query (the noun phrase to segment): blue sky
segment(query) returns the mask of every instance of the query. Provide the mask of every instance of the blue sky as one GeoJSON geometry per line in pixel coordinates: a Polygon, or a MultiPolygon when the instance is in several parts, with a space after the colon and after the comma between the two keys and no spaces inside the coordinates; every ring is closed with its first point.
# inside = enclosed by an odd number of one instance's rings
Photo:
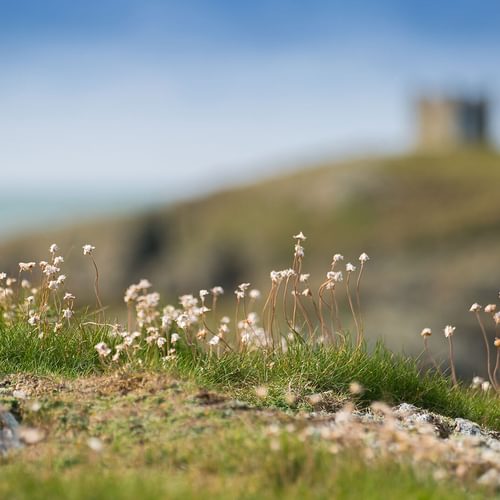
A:
{"type": "Polygon", "coordinates": [[[104,194],[117,188],[172,197],[210,189],[324,156],[402,150],[412,145],[412,100],[421,90],[487,92],[495,101],[500,95],[500,29],[500,2],[491,0],[397,1],[257,1],[45,0],[0,0],[0,162],[4,182],[35,189],[56,187],[70,194],[96,185],[104,194]]]}

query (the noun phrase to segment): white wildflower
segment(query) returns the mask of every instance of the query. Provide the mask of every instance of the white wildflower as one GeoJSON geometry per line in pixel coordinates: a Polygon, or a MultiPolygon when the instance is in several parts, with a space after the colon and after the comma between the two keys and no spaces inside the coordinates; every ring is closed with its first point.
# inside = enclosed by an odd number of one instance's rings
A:
{"type": "Polygon", "coordinates": [[[478,388],[483,384],[484,380],[483,378],[478,376],[474,376],[472,380],[471,388],[478,388]]]}
{"type": "Polygon", "coordinates": [[[49,277],[59,272],[61,270],[58,267],[53,265],[48,264],[44,266],[43,271],[44,274],[49,277]]]}
{"type": "Polygon", "coordinates": [[[56,266],[61,264],[64,263],[64,258],[61,256],[56,256],[53,261],[56,266]]]}
{"type": "Polygon", "coordinates": [[[98,353],[99,356],[105,358],[103,357],[107,357],[111,352],[111,349],[109,348],[105,342],[99,342],[99,343],[95,345],[95,348],[98,353]]]}
{"type": "Polygon", "coordinates": [[[209,342],[210,345],[214,346],[218,345],[220,341],[220,337],[218,336],[214,336],[209,342]]]}
{"type": "Polygon", "coordinates": [[[494,314],[493,318],[495,322],[496,325],[500,325],[500,312],[498,312],[494,314]]]}
{"type": "Polygon", "coordinates": [[[331,271],[327,273],[327,279],[328,279],[334,282],[338,283],[343,281],[343,276],[342,271],[331,271]]]}
{"type": "Polygon", "coordinates": [[[300,258],[304,257],[304,247],[297,243],[295,246],[295,251],[294,253],[295,257],[300,257],[300,258]]]}
{"type": "Polygon", "coordinates": [[[69,308],[65,308],[67,309],[63,309],[63,316],[64,318],[69,320],[73,315],[73,311],[69,308]]]}
{"type": "Polygon", "coordinates": [[[50,282],[49,280],[48,287],[49,289],[54,291],[58,289],[59,287],[59,282],[56,280],[51,280],[50,282]]]}
{"type": "Polygon", "coordinates": [[[471,312],[477,312],[481,311],[482,307],[477,303],[473,303],[469,310],[471,312]]]}
{"type": "Polygon", "coordinates": [[[487,304],[489,305],[485,306],[484,311],[487,313],[493,313],[495,312],[497,307],[496,304],[487,304]]]}
{"type": "Polygon", "coordinates": [[[430,328],[427,327],[423,329],[422,330],[420,334],[423,338],[428,337],[432,335],[432,332],[430,328]]]}
{"type": "Polygon", "coordinates": [[[23,272],[30,271],[36,266],[36,263],[34,262],[19,262],[19,268],[20,272],[23,271],[23,272]]]}
{"type": "Polygon", "coordinates": [[[177,333],[172,333],[171,338],[171,342],[174,344],[180,340],[180,335],[177,333]]]}
{"type": "Polygon", "coordinates": [[[359,257],[359,261],[363,263],[367,262],[369,260],[369,256],[365,253],[363,252],[359,257]]]}
{"type": "Polygon", "coordinates": [[[456,329],[456,327],[449,325],[447,325],[444,329],[444,334],[446,338],[453,336],[456,329]]]}
{"type": "Polygon", "coordinates": [[[51,244],[49,248],[49,252],[52,254],[55,254],[59,249],[58,245],[54,243],[52,244],[51,244]]]}
{"type": "Polygon", "coordinates": [[[91,255],[94,250],[95,250],[95,246],[88,244],[84,244],[82,248],[83,248],[83,254],[86,255],[91,255]]]}
{"type": "Polygon", "coordinates": [[[305,235],[304,235],[302,231],[292,237],[297,240],[303,241],[307,239],[305,235]]]}
{"type": "Polygon", "coordinates": [[[344,259],[343,255],[339,254],[335,254],[333,257],[333,262],[336,263],[336,262],[343,261],[344,259]]]}

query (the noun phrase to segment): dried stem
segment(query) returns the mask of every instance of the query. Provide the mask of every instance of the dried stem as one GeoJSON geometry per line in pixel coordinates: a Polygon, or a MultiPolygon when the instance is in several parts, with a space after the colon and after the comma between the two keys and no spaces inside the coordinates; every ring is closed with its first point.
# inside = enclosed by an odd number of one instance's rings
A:
{"type": "Polygon", "coordinates": [[[95,272],[94,289],[99,309],[103,309],[102,303],[100,299],[99,286],[99,273],[97,265],[91,253],[90,255],[91,261],[92,261],[95,272]]]}

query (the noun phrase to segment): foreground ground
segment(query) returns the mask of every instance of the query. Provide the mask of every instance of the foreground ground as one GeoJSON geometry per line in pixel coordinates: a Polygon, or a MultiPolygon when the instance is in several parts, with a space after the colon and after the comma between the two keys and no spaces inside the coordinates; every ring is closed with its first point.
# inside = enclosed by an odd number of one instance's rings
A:
{"type": "MultiPolygon", "coordinates": [[[[450,436],[435,442],[430,435],[410,427],[402,433],[390,424],[380,425],[388,408],[382,405],[360,423],[351,422],[344,401],[335,402],[344,407],[342,412],[320,411],[285,411],[255,403],[247,404],[227,394],[205,390],[194,383],[160,373],[121,370],[112,374],[74,379],[17,374],[2,377],[0,381],[0,402],[22,422],[24,440],[30,443],[5,455],[1,465],[0,497],[13,499],[80,498],[212,498],[310,498],[484,498],[496,495],[494,487],[477,480],[491,469],[490,459],[495,460],[492,449],[481,464],[474,451],[478,446],[473,437],[458,438],[450,436]],[[423,467],[415,467],[414,457],[421,450],[423,467]],[[426,448],[434,449],[435,456],[426,456],[426,448]],[[464,472],[457,471],[462,459],[464,472]],[[351,440],[347,434],[359,435],[351,440]]],[[[324,399],[324,395],[311,402],[312,406],[324,399]]],[[[497,436],[493,433],[488,438],[492,443],[497,436]]]]}

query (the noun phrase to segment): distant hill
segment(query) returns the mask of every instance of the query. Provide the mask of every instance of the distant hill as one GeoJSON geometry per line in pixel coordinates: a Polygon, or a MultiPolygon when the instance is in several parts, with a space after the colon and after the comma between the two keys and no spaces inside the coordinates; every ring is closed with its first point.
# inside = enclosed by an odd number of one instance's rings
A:
{"type": "MultiPolygon", "coordinates": [[[[171,297],[213,285],[222,285],[231,292],[235,284],[246,280],[266,291],[269,270],[288,267],[292,252],[292,235],[301,229],[307,236],[305,270],[320,280],[327,271],[333,253],[340,252],[353,261],[364,250],[371,256],[363,286],[366,328],[371,337],[384,336],[391,344],[402,345],[408,350],[420,347],[419,330],[430,325],[441,338],[439,331],[447,322],[458,325],[456,336],[471,340],[462,350],[464,370],[469,373],[483,349],[477,329],[467,311],[472,301],[492,302],[497,298],[500,284],[500,155],[490,150],[465,150],[446,154],[363,159],[320,165],[251,185],[130,217],[100,219],[93,223],[76,224],[60,229],[41,228],[38,233],[8,242],[0,248],[0,270],[15,271],[18,261],[45,257],[47,246],[55,240],[67,253],[68,286],[83,301],[92,299],[91,270],[80,256],[82,244],[89,242],[97,246],[96,255],[101,271],[101,286],[106,303],[118,303],[126,286],[138,278],[148,277],[158,290],[171,297]]],[[[430,342],[445,350],[443,339],[433,337],[430,342]]]]}

